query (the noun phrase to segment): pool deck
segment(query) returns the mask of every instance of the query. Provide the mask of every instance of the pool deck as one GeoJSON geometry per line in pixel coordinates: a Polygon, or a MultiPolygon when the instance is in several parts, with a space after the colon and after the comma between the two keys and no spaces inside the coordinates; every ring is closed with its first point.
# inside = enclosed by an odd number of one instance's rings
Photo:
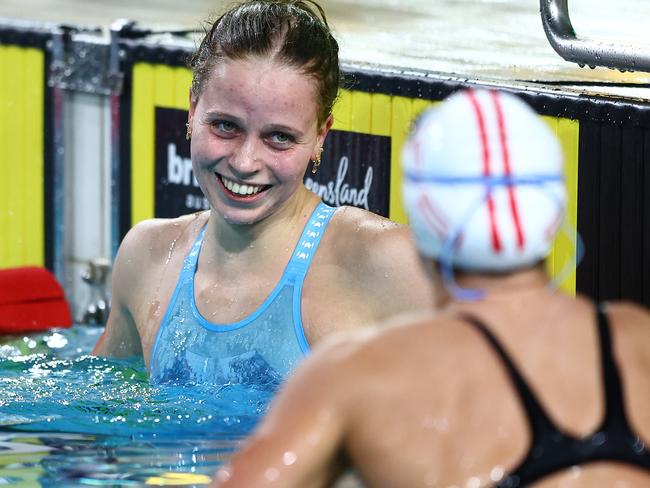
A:
{"type": "MultiPolygon", "coordinates": [[[[588,69],[565,61],[553,51],[542,29],[538,0],[320,0],[341,45],[341,58],[344,63],[370,68],[434,73],[452,78],[478,80],[512,85],[533,83],[541,86],[558,87],[570,92],[591,93],[650,101],[650,73],[626,73],[604,68],[588,69]]],[[[119,17],[134,20],[148,27],[166,29],[199,27],[206,18],[221,11],[231,1],[215,0],[187,0],[180,9],[177,0],[153,0],[136,5],[124,0],[114,0],[110,3],[99,0],[6,0],[0,3],[0,17],[66,24],[107,26],[119,17]]],[[[650,32],[642,22],[650,17],[650,2],[643,0],[623,0],[619,3],[603,0],[571,0],[570,6],[573,23],[578,35],[607,39],[622,38],[626,41],[650,44],[650,32]]]]}

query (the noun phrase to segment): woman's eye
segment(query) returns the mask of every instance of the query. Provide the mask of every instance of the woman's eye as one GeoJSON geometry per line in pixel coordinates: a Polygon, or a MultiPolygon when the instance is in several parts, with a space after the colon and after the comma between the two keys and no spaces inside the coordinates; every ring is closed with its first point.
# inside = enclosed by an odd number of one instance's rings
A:
{"type": "Polygon", "coordinates": [[[284,146],[287,145],[293,141],[292,137],[286,134],[282,133],[273,133],[270,138],[273,144],[284,146]]]}
{"type": "Polygon", "coordinates": [[[217,121],[212,124],[218,132],[231,135],[237,133],[238,129],[237,125],[231,122],[227,121],[217,121]]]}

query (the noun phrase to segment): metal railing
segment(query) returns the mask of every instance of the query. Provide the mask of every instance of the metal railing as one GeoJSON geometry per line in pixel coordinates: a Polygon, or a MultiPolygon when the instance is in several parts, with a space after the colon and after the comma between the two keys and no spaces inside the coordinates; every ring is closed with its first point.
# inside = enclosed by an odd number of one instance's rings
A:
{"type": "Polygon", "coordinates": [[[639,71],[650,72],[650,45],[618,42],[592,38],[580,37],[576,34],[571,22],[568,9],[568,0],[540,0],[540,7],[543,26],[547,37],[551,45],[560,56],[568,61],[592,67],[599,66],[626,71],[639,71]]]}

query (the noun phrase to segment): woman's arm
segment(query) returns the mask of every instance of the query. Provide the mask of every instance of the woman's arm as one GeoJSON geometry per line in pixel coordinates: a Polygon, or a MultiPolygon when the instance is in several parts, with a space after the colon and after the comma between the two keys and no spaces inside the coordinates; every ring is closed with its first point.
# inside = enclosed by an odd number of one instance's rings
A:
{"type": "Polygon", "coordinates": [[[139,278],[143,273],[147,273],[147,261],[146,256],[142,254],[142,244],[146,237],[148,227],[146,223],[142,223],[135,226],[127,233],[121,245],[113,267],[112,280],[112,298],[110,312],[104,332],[95,346],[92,353],[99,356],[118,357],[126,357],[142,355],[142,348],[141,339],[132,312],[131,304],[134,296],[141,285],[139,278]]]}
{"type": "Polygon", "coordinates": [[[340,359],[348,347],[342,342],[338,345],[328,341],[328,345],[320,346],[313,355],[308,358],[288,381],[274,401],[269,412],[262,423],[240,451],[231,458],[229,465],[221,469],[215,474],[213,487],[226,488],[266,488],[271,487],[294,488],[318,488],[328,486],[343,471],[340,454],[346,431],[346,413],[352,391],[345,371],[341,371],[340,359]]]}

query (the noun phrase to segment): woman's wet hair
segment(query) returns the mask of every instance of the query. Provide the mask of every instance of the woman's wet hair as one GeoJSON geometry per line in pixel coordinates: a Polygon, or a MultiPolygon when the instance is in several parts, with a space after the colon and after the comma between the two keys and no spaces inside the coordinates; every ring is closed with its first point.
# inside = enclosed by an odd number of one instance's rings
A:
{"type": "Polygon", "coordinates": [[[338,44],[332,35],[322,8],[314,0],[249,0],[231,8],[215,21],[190,59],[189,66],[193,72],[192,97],[198,100],[215,66],[222,60],[242,60],[253,56],[269,58],[295,68],[314,78],[318,85],[319,125],[329,116],[337,96],[340,82],[340,71],[338,59],[338,44]]]}

